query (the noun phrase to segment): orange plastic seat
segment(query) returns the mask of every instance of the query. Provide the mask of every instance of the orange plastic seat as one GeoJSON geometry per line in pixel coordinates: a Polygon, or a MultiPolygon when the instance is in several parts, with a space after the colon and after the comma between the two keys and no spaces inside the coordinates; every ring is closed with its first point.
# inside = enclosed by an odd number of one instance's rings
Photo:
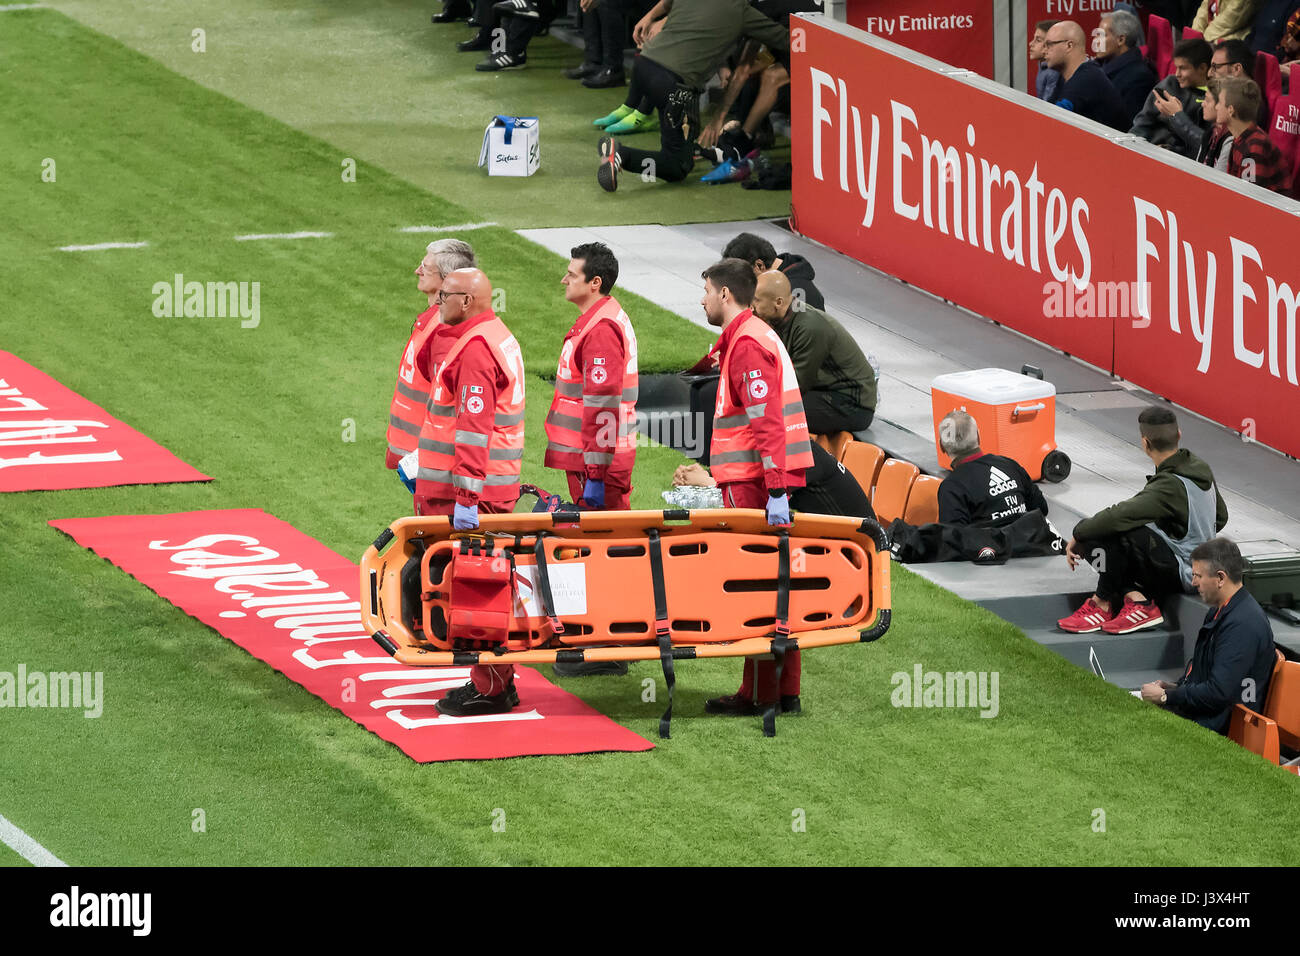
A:
{"type": "Polygon", "coordinates": [[[1276,722],[1280,743],[1288,748],[1300,750],[1300,662],[1286,660],[1278,651],[1278,661],[1272,674],[1263,712],[1264,716],[1276,722]]]}
{"type": "Polygon", "coordinates": [[[1276,722],[1251,710],[1241,703],[1234,706],[1231,716],[1229,730],[1230,739],[1275,765],[1280,763],[1279,735],[1276,722]]]}
{"type": "Polygon", "coordinates": [[[942,480],[932,476],[919,475],[913,484],[909,493],[903,517],[907,523],[913,526],[938,522],[938,490],[942,480]]]}
{"type": "Polygon", "coordinates": [[[883,526],[904,515],[911,487],[919,475],[919,468],[912,463],[896,459],[888,459],[882,465],[872,497],[872,505],[878,520],[883,526]]]}
{"type": "Polygon", "coordinates": [[[841,460],[845,467],[856,479],[864,492],[869,498],[885,458],[884,451],[876,445],[853,440],[846,445],[841,460]]]}
{"type": "Polygon", "coordinates": [[[854,440],[852,434],[846,430],[833,433],[813,435],[811,439],[828,452],[838,461],[842,460],[846,447],[854,440]]]}

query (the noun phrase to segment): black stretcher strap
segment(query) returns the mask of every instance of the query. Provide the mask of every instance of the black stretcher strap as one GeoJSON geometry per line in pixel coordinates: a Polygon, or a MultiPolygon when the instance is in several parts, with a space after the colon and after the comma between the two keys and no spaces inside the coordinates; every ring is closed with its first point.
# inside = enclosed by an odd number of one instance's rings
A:
{"type": "Polygon", "coordinates": [[[534,551],[537,570],[537,584],[544,611],[555,635],[561,635],[566,632],[563,624],[555,613],[553,595],[551,590],[545,555],[547,544],[544,536],[539,533],[536,540],[534,551]]]}
{"type": "MultiPolygon", "coordinates": [[[[775,736],[776,715],[781,705],[780,685],[786,652],[790,647],[789,604],[791,584],[791,569],[789,535],[787,531],[781,530],[778,543],[778,574],[775,619],[775,635],[771,643],[771,652],[774,658],[775,676],[775,696],[765,711],[763,719],[763,734],[768,737],[775,736]]],[[[757,690],[757,673],[755,673],[755,686],[757,690]]]]}
{"type": "Polygon", "coordinates": [[[655,609],[655,628],[667,690],[668,700],[667,709],[661,718],[659,732],[662,739],[669,739],[675,684],[675,672],[666,597],[666,589],[659,531],[651,528],[648,533],[648,545],[655,609]]]}

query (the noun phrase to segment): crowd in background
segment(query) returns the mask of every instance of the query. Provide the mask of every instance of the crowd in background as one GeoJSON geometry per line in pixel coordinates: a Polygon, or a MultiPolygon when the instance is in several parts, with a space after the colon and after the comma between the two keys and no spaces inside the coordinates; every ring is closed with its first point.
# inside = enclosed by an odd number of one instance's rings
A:
{"type": "MultiPolygon", "coordinates": [[[[1030,58],[1037,62],[1036,96],[1123,132],[1127,132],[1227,174],[1281,194],[1294,195],[1293,157],[1287,155],[1273,131],[1273,120],[1288,95],[1291,67],[1300,55],[1300,3],[1295,0],[1206,0],[1198,6],[1170,0],[1136,6],[1121,4],[1101,18],[1101,26],[1090,39],[1076,22],[1047,20],[1035,24],[1029,44],[1030,58]],[[1161,38],[1153,34],[1158,29],[1180,34],[1167,67],[1154,55],[1161,38]],[[1149,20],[1144,27],[1142,13],[1171,21],[1149,20]]],[[[1293,150],[1295,133],[1284,134],[1293,150]]]]}

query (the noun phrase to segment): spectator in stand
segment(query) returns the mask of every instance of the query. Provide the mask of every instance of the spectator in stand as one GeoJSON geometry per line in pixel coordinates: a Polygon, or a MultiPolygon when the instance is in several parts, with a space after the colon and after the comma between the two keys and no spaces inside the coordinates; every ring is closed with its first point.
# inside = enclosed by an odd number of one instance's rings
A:
{"type": "Polygon", "coordinates": [[[563,71],[567,78],[581,80],[583,86],[595,89],[620,87],[626,84],[623,57],[630,10],[626,0],[580,0],[584,41],[584,61],[580,66],[563,71]]]}
{"type": "Polygon", "coordinates": [[[1159,604],[1165,597],[1192,590],[1191,551],[1223,529],[1229,513],[1207,464],[1178,445],[1181,437],[1174,412],[1156,405],[1142,411],[1138,417],[1142,450],[1156,467],[1143,490],[1128,500],[1117,503],[1076,524],[1065,555],[1072,570],[1080,562],[1092,562],[1099,575],[1097,589],[1072,616],[1059,620],[1057,625],[1066,632],[1124,634],[1160,625],[1164,619],[1159,604]]]}
{"type": "Polygon", "coordinates": [[[1294,62],[1300,59],[1300,7],[1288,19],[1281,39],[1277,47],[1277,55],[1283,79],[1284,86],[1289,93],[1289,83],[1291,68],[1294,62]]]}
{"type": "Polygon", "coordinates": [[[1230,175],[1285,195],[1291,191],[1291,175],[1286,161],[1276,146],[1269,139],[1266,132],[1255,123],[1262,97],[1259,86],[1251,79],[1232,79],[1223,82],[1223,101],[1226,112],[1227,124],[1233,139],[1228,171],[1230,175]]]}
{"type": "Polygon", "coordinates": [[[752,233],[741,233],[734,237],[723,250],[723,258],[738,258],[751,263],[757,276],[773,268],[778,258],[781,263],[780,272],[785,275],[791,286],[793,295],[802,299],[803,303],[816,309],[825,309],[824,298],[813,282],[815,270],[805,258],[791,252],[777,254],[773,245],[765,239],[752,233]]]}
{"type": "Polygon", "coordinates": [[[939,426],[940,446],[951,461],[951,470],[938,489],[939,522],[943,524],[997,526],[1009,524],[1034,509],[1047,516],[1048,505],[1042,493],[1020,464],[1010,458],[981,452],[978,425],[970,414],[962,410],[954,410],[945,415],[939,426]]]}
{"type": "Polygon", "coordinates": [[[1265,52],[1280,56],[1278,50],[1288,21],[1295,13],[1300,12],[1300,4],[1295,0],[1263,0],[1255,18],[1253,28],[1245,40],[1253,52],[1265,52]]]}
{"type": "Polygon", "coordinates": [[[1128,124],[1140,112],[1157,81],[1155,73],[1142,55],[1141,48],[1145,41],[1139,19],[1128,11],[1118,10],[1101,17],[1102,42],[1096,58],[1123,101],[1128,124]]]}
{"type": "Polygon", "coordinates": [[[1052,102],[1057,88],[1061,81],[1060,72],[1046,65],[1044,44],[1049,30],[1059,21],[1053,20],[1044,20],[1036,24],[1033,35],[1029,43],[1029,58],[1039,64],[1035,81],[1037,98],[1052,102]]]}
{"type": "Polygon", "coordinates": [[[1244,40],[1254,22],[1259,0],[1203,0],[1191,25],[1192,29],[1201,32],[1208,43],[1223,39],[1235,39],[1244,40]]]}
{"type": "Polygon", "coordinates": [[[790,50],[789,31],[742,0],[691,0],[675,4],[670,0],[662,0],[635,26],[634,39],[643,44],[634,64],[631,84],[624,105],[596,123],[603,129],[649,107],[659,112],[660,150],[652,151],[629,148],[610,135],[601,136],[598,146],[600,160],[596,178],[602,188],[613,193],[618,187],[618,173],[626,166],[638,177],[645,175],[672,183],[685,179],[694,165],[694,141],[700,130],[698,96],[708,78],[714,74],[742,36],[757,39],[778,55],[790,50]],[[661,17],[664,25],[648,39],[643,39],[661,17]]]}
{"type": "MultiPolygon", "coordinates": [[[[1252,78],[1256,59],[1255,55],[1243,40],[1221,40],[1215,43],[1208,75],[1212,78],[1224,79],[1243,78],[1252,78]]],[[[1261,102],[1260,112],[1256,120],[1265,129],[1270,124],[1267,102],[1261,102]]]]}
{"type": "Polygon", "coordinates": [[[1203,601],[1210,605],[1198,635],[1185,675],[1176,683],[1158,681],[1142,685],[1141,697],[1220,734],[1227,734],[1235,704],[1240,703],[1257,712],[1261,712],[1277,657],[1269,619],[1255,598],[1242,585],[1244,562],[1238,546],[1228,538],[1217,537],[1198,546],[1192,553],[1193,583],[1203,601]]]}
{"type": "Polygon", "coordinates": [[[1213,49],[1206,40],[1193,38],[1178,42],[1173,51],[1174,75],[1161,80],[1149,95],[1143,108],[1134,120],[1129,132],[1192,159],[1197,155],[1203,142],[1206,127],[1202,119],[1204,95],[1213,49]]]}
{"type": "Polygon", "coordinates": [[[1099,65],[1088,58],[1086,37],[1081,27],[1073,21],[1060,21],[1050,29],[1044,42],[1046,65],[1060,71],[1062,78],[1052,102],[1076,113],[1117,130],[1124,130],[1128,124],[1123,101],[1099,65]]]}
{"type": "Polygon", "coordinates": [[[1211,124],[1205,135],[1203,145],[1197,158],[1198,162],[1225,173],[1228,171],[1233,139],[1231,133],[1228,129],[1226,112],[1222,103],[1222,82],[1217,79],[1210,79],[1207,84],[1207,90],[1203,105],[1203,116],[1206,123],[1211,124]]]}

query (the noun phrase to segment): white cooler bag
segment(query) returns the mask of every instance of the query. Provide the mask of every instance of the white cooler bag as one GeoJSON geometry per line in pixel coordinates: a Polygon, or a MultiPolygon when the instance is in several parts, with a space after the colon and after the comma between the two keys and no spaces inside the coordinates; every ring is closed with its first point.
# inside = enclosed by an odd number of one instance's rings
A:
{"type": "Polygon", "coordinates": [[[537,117],[514,117],[497,115],[489,124],[485,130],[478,163],[479,167],[487,166],[490,176],[529,176],[536,172],[540,165],[540,149],[539,145],[540,125],[537,117]]]}

